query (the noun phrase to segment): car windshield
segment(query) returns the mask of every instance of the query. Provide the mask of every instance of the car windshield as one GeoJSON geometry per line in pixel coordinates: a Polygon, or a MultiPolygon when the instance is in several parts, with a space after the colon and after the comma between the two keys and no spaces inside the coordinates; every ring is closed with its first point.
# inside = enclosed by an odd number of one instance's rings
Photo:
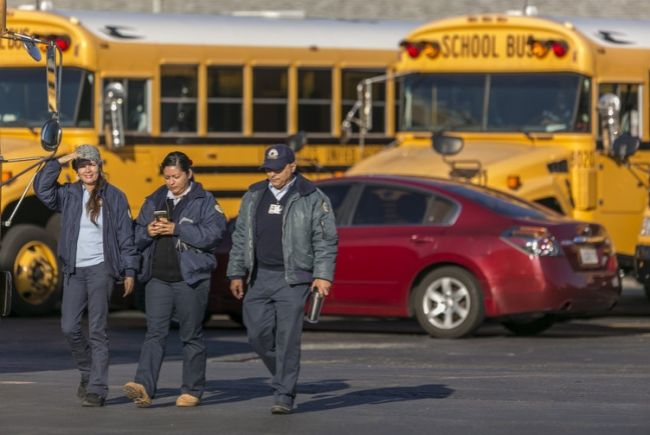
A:
{"type": "MultiPolygon", "coordinates": [[[[46,73],[44,68],[7,68],[0,70],[0,127],[39,127],[49,118],[46,83],[46,73]]],[[[77,68],[64,68],[62,72],[61,100],[59,109],[61,125],[65,127],[92,127],[92,102],[93,74],[77,68]]]]}
{"type": "Polygon", "coordinates": [[[446,184],[444,187],[445,190],[462,196],[487,208],[498,214],[511,218],[526,219],[558,219],[560,215],[549,209],[544,208],[543,206],[528,202],[521,199],[495,190],[491,190],[469,184],[465,185],[455,184],[446,184]]]}
{"type": "Polygon", "coordinates": [[[516,132],[588,132],[590,128],[590,106],[591,82],[587,77],[568,73],[538,74],[418,74],[404,76],[401,94],[401,129],[413,131],[493,131],[516,132]]]}

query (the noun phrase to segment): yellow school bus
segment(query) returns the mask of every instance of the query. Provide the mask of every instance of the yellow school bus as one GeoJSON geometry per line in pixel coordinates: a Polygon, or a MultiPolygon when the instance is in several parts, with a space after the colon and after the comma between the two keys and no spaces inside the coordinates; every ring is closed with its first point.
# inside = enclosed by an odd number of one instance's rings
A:
{"type": "MultiPolygon", "coordinates": [[[[431,22],[412,31],[400,43],[400,60],[396,66],[400,96],[397,147],[376,154],[352,168],[348,173],[394,173],[449,177],[485,184],[539,203],[577,219],[601,223],[607,228],[623,266],[631,267],[643,212],[648,200],[646,167],[650,161],[649,87],[650,67],[650,23],[641,21],[576,18],[556,18],[487,14],[462,16],[431,22]],[[449,148],[458,155],[442,155],[432,150],[432,142],[445,137],[459,138],[462,145],[449,148]]],[[[362,112],[369,100],[363,99],[362,112]]]]}
{"type": "MultiPolygon", "coordinates": [[[[389,72],[396,59],[395,44],[414,23],[320,20],[94,12],[7,11],[7,29],[55,42],[63,54],[60,120],[64,133],[58,154],[69,153],[82,142],[100,146],[108,180],[126,193],[134,216],[145,197],[161,184],[159,164],[167,153],[178,149],[191,156],[197,180],[215,194],[228,216],[236,215],[241,197],[249,185],[263,177],[258,169],[265,147],[301,132],[293,139],[306,138],[308,143],[297,154],[301,170],[309,177],[317,178],[346,170],[361,157],[355,131],[342,143],[341,121],[356,102],[356,83],[365,78],[389,72]]],[[[45,208],[30,190],[21,207],[10,222],[0,245],[0,266],[13,272],[15,285],[14,311],[23,314],[52,311],[59,298],[60,279],[54,253],[60,218],[45,208]]],[[[0,42],[0,145],[4,158],[35,155],[40,149],[37,139],[47,108],[42,65],[36,64],[24,54],[19,41],[0,42]]],[[[365,139],[364,155],[380,150],[394,138],[396,112],[393,83],[376,84],[372,110],[378,121],[365,139]]],[[[2,188],[2,222],[8,221],[29,179],[27,175],[2,188]]],[[[9,180],[28,166],[3,167],[2,179],[9,180]]],[[[72,168],[65,168],[60,181],[75,180],[72,168]]]]}

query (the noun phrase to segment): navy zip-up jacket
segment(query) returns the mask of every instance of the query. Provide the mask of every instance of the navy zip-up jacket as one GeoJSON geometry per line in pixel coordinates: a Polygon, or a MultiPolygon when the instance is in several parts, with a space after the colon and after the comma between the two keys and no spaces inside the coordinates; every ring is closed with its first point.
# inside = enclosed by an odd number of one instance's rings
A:
{"type": "MultiPolygon", "coordinates": [[[[179,260],[181,272],[184,281],[191,286],[203,280],[210,278],[212,271],[217,265],[215,250],[223,238],[226,230],[226,219],[213,195],[209,192],[205,191],[200,183],[193,182],[191,190],[174,209],[171,217],[175,225],[173,243],[179,253],[179,260]]],[[[153,257],[157,239],[149,236],[146,226],[154,220],[153,212],[160,209],[164,209],[168,188],[163,185],[145,200],[136,221],[135,234],[135,241],[137,249],[142,253],[142,267],[139,278],[143,283],[151,279],[153,257]]]]}
{"type": "MultiPolygon", "coordinates": [[[[34,189],[38,198],[49,208],[62,214],[61,223],[61,231],[58,243],[58,255],[63,265],[63,270],[66,275],[74,274],[76,261],[77,243],[79,235],[81,214],[84,207],[83,200],[83,188],[81,182],[59,184],[57,180],[61,172],[62,167],[57,160],[51,160],[37,173],[34,183],[34,189]]],[[[139,265],[139,257],[134,242],[133,222],[131,217],[127,200],[123,192],[106,182],[99,190],[99,194],[102,201],[101,211],[103,220],[103,241],[104,259],[113,278],[118,279],[125,276],[132,277],[136,275],[139,265]]]]}

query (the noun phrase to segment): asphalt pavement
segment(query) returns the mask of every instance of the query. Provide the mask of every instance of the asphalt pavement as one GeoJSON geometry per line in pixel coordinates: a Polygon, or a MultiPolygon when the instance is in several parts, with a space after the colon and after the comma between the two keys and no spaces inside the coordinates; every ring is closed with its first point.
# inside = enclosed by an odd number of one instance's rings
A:
{"type": "Polygon", "coordinates": [[[243,328],[224,317],[214,317],[205,329],[209,356],[207,374],[208,382],[201,406],[194,408],[177,408],[174,404],[178,395],[181,376],[181,350],[176,331],[170,335],[167,358],[162,368],[158,395],[149,409],[138,409],[121,393],[121,385],[133,378],[144,331],[144,317],[138,312],[113,312],[110,319],[111,357],[109,400],[104,408],[82,408],[75,394],[79,378],[59,329],[57,317],[0,319],[0,435],[29,434],[165,434],[169,433],[278,434],[290,433],[321,434],[342,433],[371,434],[650,434],[650,305],[638,286],[628,283],[624,297],[611,316],[559,324],[537,337],[515,337],[497,324],[485,324],[474,337],[461,340],[437,340],[424,335],[413,320],[327,318],[304,333],[302,350],[303,362],[295,413],[287,416],[270,415],[272,397],[266,370],[247,344],[243,328]]]}

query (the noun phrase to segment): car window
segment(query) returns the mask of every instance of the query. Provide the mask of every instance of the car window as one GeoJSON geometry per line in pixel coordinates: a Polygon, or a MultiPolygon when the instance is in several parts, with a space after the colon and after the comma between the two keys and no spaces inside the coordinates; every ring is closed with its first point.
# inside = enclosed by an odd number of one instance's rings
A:
{"type": "Polygon", "coordinates": [[[327,185],[320,185],[319,188],[322,191],[327,195],[330,200],[335,216],[338,216],[340,208],[344,201],[350,189],[350,184],[331,184],[327,185]]]}
{"type": "Polygon", "coordinates": [[[352,225],[398,225],[419,224],[423,223],[427,209],[429,197],[427,195],[417,192],[385,186],[366,186],[362,193],[353,216],[352,225]]]}
{"type": "Polygon", "coordinates": [[[548,219],[555,214],[549,209],[548,211],[537,205],[498,191],[484,189],[478,186],[466,185],[453,185],[451,184],[444,187],[448,191],[458,194],[487,208],[499,214],[512,218],[537,219],[548,219]]]}
{"type": "Polygon", "coordinates": [[[426,222],[432,224],[446,225],[451,224],[457,215],[458,205],[448,199],[440,197],[436,197],[433,201],[430,211],[427,216],[426,222]]]}

